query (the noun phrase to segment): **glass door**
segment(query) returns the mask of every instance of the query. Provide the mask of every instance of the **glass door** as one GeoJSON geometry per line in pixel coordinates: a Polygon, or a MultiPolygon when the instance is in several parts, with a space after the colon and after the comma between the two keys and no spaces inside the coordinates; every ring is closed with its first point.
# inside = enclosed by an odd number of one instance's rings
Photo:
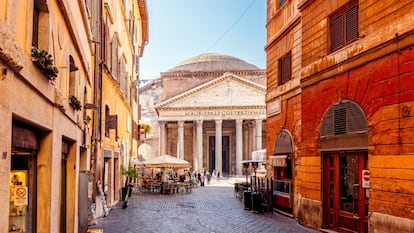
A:
{"type": "Polygon", "coordinates": [[[365,200],[364,189],[361,187],[362,181],[361,182],[362,171],[365,167],[365,153],[331,153],[324,156],[324,193],[324,224],[326,228],[341,232],[365,232],[365,200]]]}

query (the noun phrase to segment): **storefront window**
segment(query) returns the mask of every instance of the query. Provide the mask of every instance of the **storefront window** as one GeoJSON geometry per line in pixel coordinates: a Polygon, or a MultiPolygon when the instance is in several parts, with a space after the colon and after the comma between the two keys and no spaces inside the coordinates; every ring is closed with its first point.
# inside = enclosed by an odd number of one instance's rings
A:
{"type": "Polygon", "coordinates": [[[28,200],[29,195],[28,172],[28,167],[27,156],[18,156],[17,155],[18,159],[14,159],[14,163],[12,163],[12,169],[10,173],[10,196],[9,219],[9,232],[27,232],[27,222],[28,200]]]}

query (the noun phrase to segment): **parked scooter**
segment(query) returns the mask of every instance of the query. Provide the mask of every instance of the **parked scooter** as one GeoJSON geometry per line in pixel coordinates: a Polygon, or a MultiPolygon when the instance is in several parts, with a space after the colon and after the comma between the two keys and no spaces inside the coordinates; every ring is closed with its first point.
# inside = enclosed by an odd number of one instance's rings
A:
{"type": "Polygon", "coordinates": [[[132,193],[132,188],[134,187],[133,184],[129,183],[131,184],[128,184],[124,200],[123,206],[124,210],[128,205],[128,201],[129,197],[132,193]]]}

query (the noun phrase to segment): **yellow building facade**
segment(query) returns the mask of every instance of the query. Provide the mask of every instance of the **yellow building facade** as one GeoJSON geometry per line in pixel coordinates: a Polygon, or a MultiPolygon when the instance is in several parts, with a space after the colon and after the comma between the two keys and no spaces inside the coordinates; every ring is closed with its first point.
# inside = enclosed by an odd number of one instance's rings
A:
{"type": "Polygon", "coordinates": [[[101,138],[96,170],[96,182],[100,191],[95,196],[96,209],[95,213],[97,217],[107,214],[107,208],[115,204],[120,198],[120,190],[124,185],[125,179],[120,172],[122,167],[129,168],[129,162],[137,157],[139,138],[138,122],[139,118],[138,107],[138,63],[147,40],[147,13],[145,1],[134,1],[123,1],[121,5],[116,1],[103,1],[102,16],[102,42],[101,46],[102,56],[101,76],[102,80],[102,100],[100,108],[101,128],[101,138]]]}
{"type": "Polygon", "coordinates": [[[78,232],[79,228],[80,205],[79,198],[80,183],[89,168],[89,160],[90,154],[88,138],[90,131],[89,120],[93,112],[83,107],[92,100],[93,86],[93,74],[92,65],[93,47],[89,42],[92,38],[92,29],[88,21],[90,15],[84,1],[51,1],[41,0],[23,1],[5,0],[0,2],[0,68],[2,74],[0,80],[0,133],[2,137],[0,144],[1,151],[0,168],[0,232],[78,232]]]}
{"type": "Polygon", "coordinates": [[[139,117],[137,95],[138,62],[147,40],[147,30],[146,1],[105,1],[91,0],[79,1],[31,0],[27,1],[5,0],[0,2],[0,119],[0,134],[3,138],[0,142],[0,233],[13,232],[85,232],[91,217],[99,217],[99,207],[103,206],[100,193],[102,184],[107,184],[112,191],[104,194],[110,205],[116,202],[122,181],[120,165],[128,166],[131,157],[136,156],[139,141],[137,130],[139,117]],[[107,150],[111,151],[110,164],[105,164],[105,154],[107,150]],[[116,52],[102,52],[117,43],[116,52]],[[113,115],[112,122],[106,125],[109,115],[113,115]],[[109,64],[103,55],[113,58],[109,64]],[[116,43],[105,41],[110,36],[116,43]],[[104,23],[108,22],[107,28],[103,29],[104,23]],[[112,167],[107,174],[105,168],[112,167]],[[117,154],[119,162],[114,162],[117,154]]]}

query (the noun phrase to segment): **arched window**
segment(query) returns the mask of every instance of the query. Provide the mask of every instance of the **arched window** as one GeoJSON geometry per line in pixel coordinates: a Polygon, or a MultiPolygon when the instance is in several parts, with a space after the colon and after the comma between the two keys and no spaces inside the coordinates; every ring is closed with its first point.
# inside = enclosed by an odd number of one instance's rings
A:
{"type": "Polygon", "coordinates": [[[342,150],[365,149],[368,147],[368,141],[367,132],[368,130],[366,117],[364,112],[360,106],[355,102],[351,100],[343,100],[332,105],[327,111],[322,121],[320,132],[321,145],[320,146],[322,151],[342,150]]]}
{"type": "Polygon", "coordinates": [[[352,133],[363,133],[367,132],[367,123],[365,115],[363,111],[359,105],[353,101],[349,100],[344,100],[331,106],[326,113],[323,119],[321,128],[320,133],[321,138],[337,135],[352,133]]]}

